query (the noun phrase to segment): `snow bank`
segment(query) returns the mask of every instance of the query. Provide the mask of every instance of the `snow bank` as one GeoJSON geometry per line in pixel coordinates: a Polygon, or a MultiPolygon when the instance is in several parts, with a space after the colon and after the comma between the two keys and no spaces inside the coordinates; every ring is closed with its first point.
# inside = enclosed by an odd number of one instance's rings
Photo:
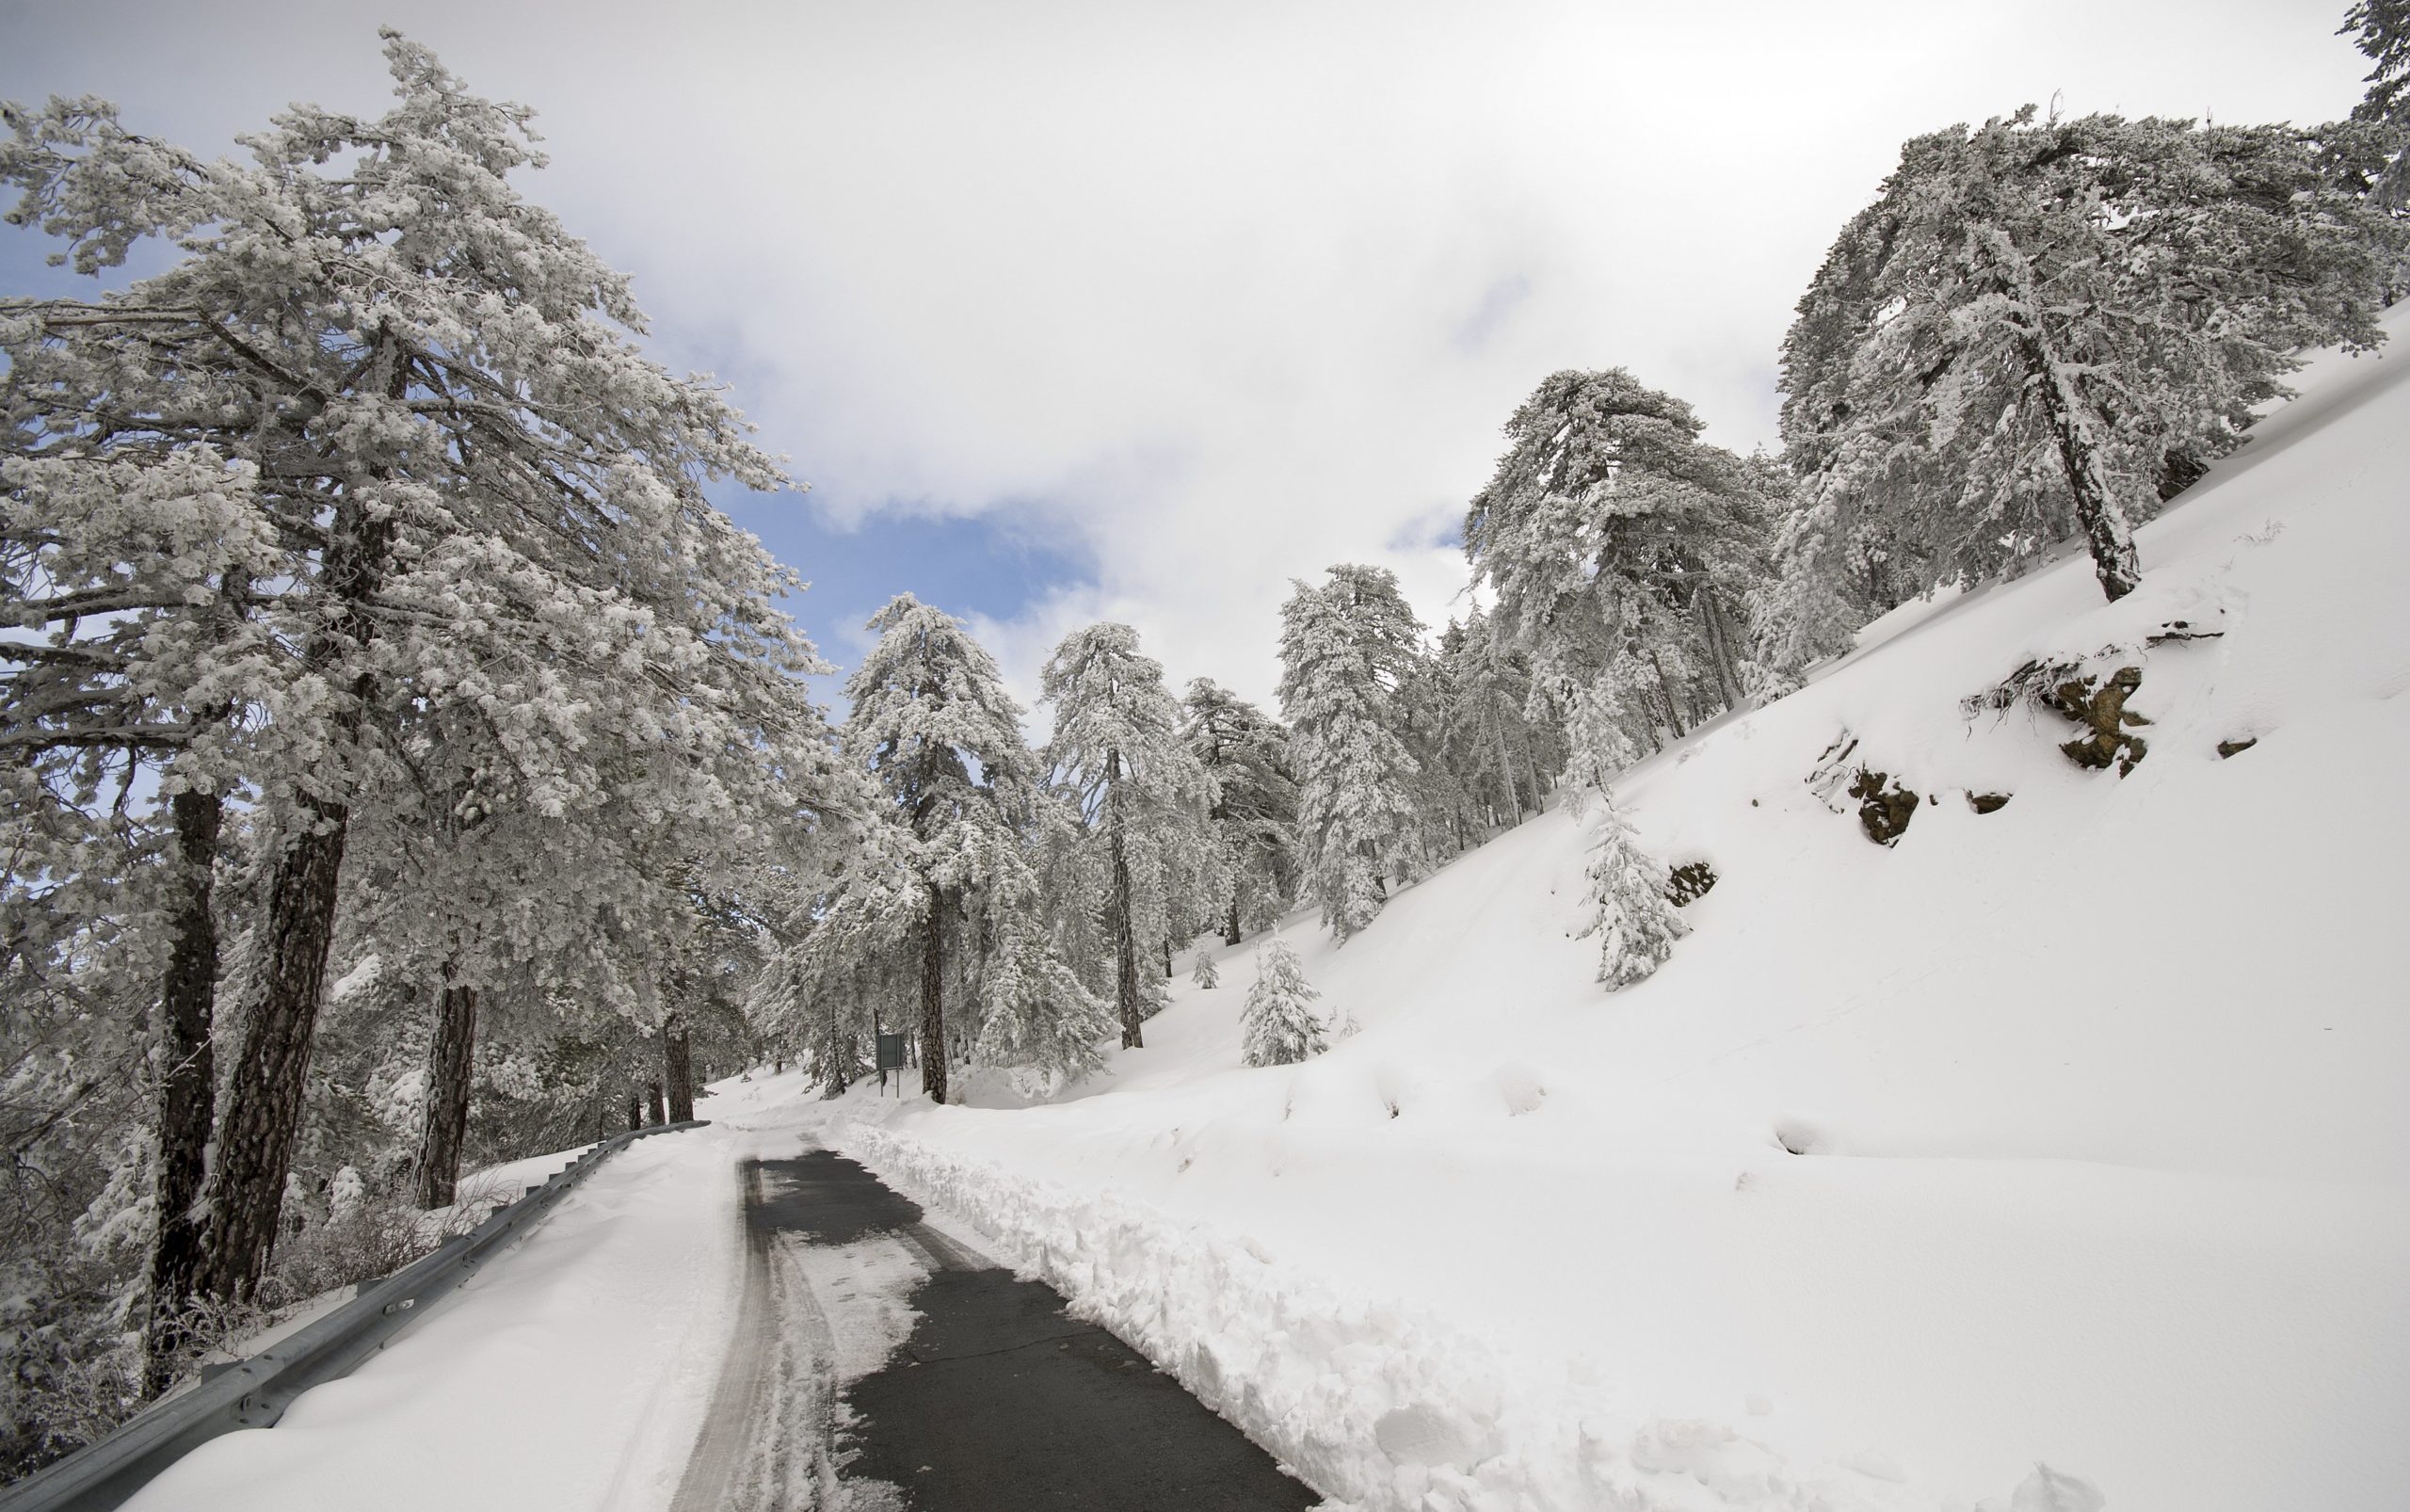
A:
{"type": "MultiPolygon", "coordinates": [[[[1104,1193],[1074,1193],[863,1124],[851,1129],[849,1150],[902,1190],[970,1218],[1018,1267],[1064,1292],[1075,1314],[1108,1326],[1319,1488],[1363,1508],[1420,1512],[1530,1507],[1596,1507],[1616,1512],[1695,1512],[1775,1505],[1800,1512],[1869,1512],[1928,1505],[1898,1484],[1898,1472],[1877,1460],[1796,1471],[1772,1451],[1714,1422],[1643,1419],[1591,1372],[1551,1379],[1525,1374],[1488,1342],[1411,1307],[1372,1298],[1359,1290],[1276,1263],[1253,1241],[1229,1238],[1104,1193]]],[[[2082,1483],[2040,1470],[2009,1506],[2081,1508],[2082,1483]],[[2061,1503],[2032,1500],[2057,1481],[2061,1503]]]]}

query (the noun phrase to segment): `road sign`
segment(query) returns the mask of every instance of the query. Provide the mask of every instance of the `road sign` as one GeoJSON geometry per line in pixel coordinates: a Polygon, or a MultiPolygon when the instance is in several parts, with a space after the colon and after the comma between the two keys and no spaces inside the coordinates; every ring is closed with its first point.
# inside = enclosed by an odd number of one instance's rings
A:
{"type": "Polygon", "coordinates": [[[900,1097],[906,1062],[906,1035],[902,1033],[882,1033],[876,1036],[876,1065],[883,1088],[889,1072],[895,1072],[897,1092],[900,1097]]]}

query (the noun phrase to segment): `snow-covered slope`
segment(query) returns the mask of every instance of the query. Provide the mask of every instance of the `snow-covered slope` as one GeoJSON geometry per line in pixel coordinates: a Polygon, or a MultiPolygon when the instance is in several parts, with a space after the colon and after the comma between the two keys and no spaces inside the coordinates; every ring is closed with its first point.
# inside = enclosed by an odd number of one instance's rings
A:
{"type": "Polygon", "coordinates": [[[1777,706],[1726,720],[1629,774],[1619,793],[1653,849],[1718,873],[1671,965],[1634,990],[1602,994],[1580,925],[1585,826],[1550,812],[1407,891],[1342,951],[1302,915],[1284,925],[1314,981],[1363,1031],[1304,1068],[1239,1070],[1237,1020],[1253,945],[1230,952],[1217,990],[1180,984],[1148,1043],[1057,1105],[1020,1109],[857,1103],[850,1145],[892,1177],[961,1209],[1334,1493],[1368,1506],[1865,1507],[2089,1508],[2095,1488],[2119,1512],[2399,1507],[2410,1475],[2410,347],[2386,359],[2322,358],[2252,443],[2142,535],[2145,586],[2107,606],[2081,558],[1871,628],[1864,650],[1777,706]],[[2034,703],[1967,704],[2031,664],[2139,670],[2145,758],[2124,779],[2060,754],[2078,728],[2034,703]],[[1894,847],[1872,843],[1844,787],[1862,766],[1923,798],[1894,847]],[[2013,795],[1981,814],[1968,795],[2013,795]]]}

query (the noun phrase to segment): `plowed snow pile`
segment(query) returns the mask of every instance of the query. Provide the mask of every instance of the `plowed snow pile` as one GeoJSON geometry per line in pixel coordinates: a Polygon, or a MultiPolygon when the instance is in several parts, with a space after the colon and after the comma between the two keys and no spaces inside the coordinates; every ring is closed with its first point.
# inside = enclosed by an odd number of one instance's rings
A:
{"type": "Polygon", "coordinates": [[[2012,1507],[2020,1512],[2400,1508],[2410,1481],[2410,321],[2396,313],[2391,357],[2321,360],[2252,443],[2142,535],[2145,586],[2108,606],[2082,558],[1872,627],[1858,653],[1776,706],[1726,720],[1625,776],[1618,794],[1656,853],[1717,874],[1670,966],[1633,990],[1602,993],[1581,925],[1587,826],[1561,809],[1511,831],[1407,892],[1342,950],[1303,914],[1285,925],[1313,981],[1362,1031],[1303,1068],[1241,1070],[1237,1019],[1256,941],[1229,952],[1218,989],[1180,984],[1141,1049],[1051,1106],[1002,1109],[889,1103],[838,1137],[887,1175],[964,1214],[1335,1495],[1368,1507],[2012,1507]],[[2128,774],[2078,766],[2060,748],[2090,733],[2028,693],[2131,669],[2143,757],[2128,774]],[[1863,771],[1917,798],[1894,846],[1872,842],[1848,790],[1863,771]]]}

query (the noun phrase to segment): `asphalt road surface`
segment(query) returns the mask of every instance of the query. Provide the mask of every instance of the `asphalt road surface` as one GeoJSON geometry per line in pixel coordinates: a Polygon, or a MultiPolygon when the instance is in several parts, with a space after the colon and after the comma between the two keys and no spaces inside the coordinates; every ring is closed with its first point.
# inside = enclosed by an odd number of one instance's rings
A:
{"type": "Polygon", "coordinates": [[[823,1150],[742,1165],[749,1258],[736,1336],[672,1512],[794,1512],[803,1508],[925,1512],[1231,1512],[1314,1507],[1321,1498],[1107,1329],[1068,1317],[1063,1297],[930,1227],[921,1210],[854,1162],[823,1150]]]}

